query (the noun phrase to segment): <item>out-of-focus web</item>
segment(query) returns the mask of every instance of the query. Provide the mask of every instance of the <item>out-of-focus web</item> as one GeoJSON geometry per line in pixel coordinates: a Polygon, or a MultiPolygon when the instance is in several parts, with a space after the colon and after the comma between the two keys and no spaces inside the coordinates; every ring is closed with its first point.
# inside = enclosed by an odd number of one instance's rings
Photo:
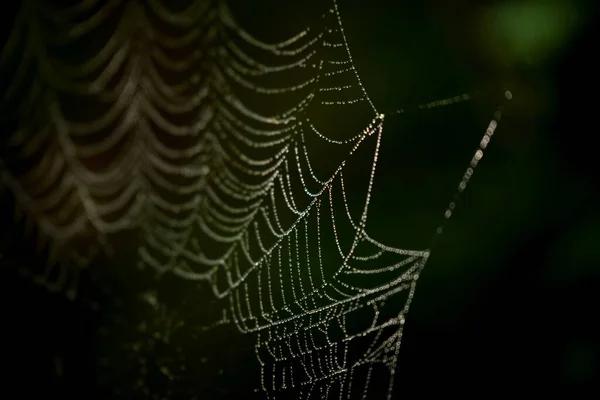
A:
{"type": "MultiPolygon", "coordinates": [[[[366,234],[368,210],[385,119],[369,98],[351,58],[336,1],[313,26],[280,43],[264,43],[241,28],[223,1],[88,0],[60,9],[40,0],[26,0],[1,57],[5,88],[3,109],[8,126],[14,126],[0,163],[2,183],[16,196],[18,211],[37,232],[40,250],[49,249],[48,268],[38,279],[53,290],[65,290],[74,297],[78,273],[102,249],[109,252],[115,245],[110,238],[120,231],[141,228],[139,263],[162,272],[169,271],[184,279],[206,281],[223,306],[223,323],[234,323],[239,331],[256,337],[256,354],[261,370],[260,389],[269,397],[294,395],[300,398],[390,398],[405,317],[413,297],[417,279],[430,254],[428,249],[414,250],[388,247],[366,234]],[[372,154],[362,209],[352,210],[344,174],[348,166],[361,162],[354,154],[367,148],[372,154]],[[363,127],[352,131],[338,130],[335,121],[319,126],[319,115],[332,109],[337,118],[347,113],[367,116],[363,127]],[[385,391],[371,385],[374,377],[388,381],[385,391]],[[49,279],[59,268],[58,280],[49,279]],[[332,155],[325,163],[321,154],[332,155]]],[[[457,191],[462,192],[497,125],[493,120],[457,191]]],[[[444,217],[449,218],[455,205],[452,201],[444,217]]]]}

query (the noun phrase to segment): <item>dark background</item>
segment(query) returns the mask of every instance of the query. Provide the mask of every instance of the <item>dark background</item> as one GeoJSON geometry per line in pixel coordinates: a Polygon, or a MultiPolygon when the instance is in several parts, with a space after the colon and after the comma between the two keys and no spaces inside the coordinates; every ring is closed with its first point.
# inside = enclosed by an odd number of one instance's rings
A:
{"type": "MultiPolygon", "coordinates": [[[[427,246],[484,131],[500,105],[504,111],[495,135],[423,273],[407,323],[397,369],[396,398],[423,398],[435,394],[485,398],[498,394],[532,393],[540,396],[568,390],[571,398],[583,398],[580,389],[597,389],[600,367],[597,323],[600,270],[598,191],[595,146],[597,103],[597,14],[593,2],[539,1],[386,1],[338,0],[356,65],[373,101],[388,116],[369,220],[371,235],[392,245],[409,248],[427,246]],[[472,95],[470,101],[431,110],[420,110],[417,105],[465,93],[472,95]],[[393,116],[388,112],[402,108],[407,112],[393,116]],[[512,92],[512,101],[505,100],[504,91],[512,92]]],[[[106,260],[97,260],[98,278],[83,277],[79,300],[71,301],[42,289],[17,273],[21,266],[40,261],[29,255],[17,226],[11,223],[10,195],[3,194],[0,283],[1,343],[0,382],[17,399],[29,394],[52,398],[110,398],[127,394],[142,374],[154,398],[239,398],[257,385],[255,358],[249,350],[252,343],[225,328],[207,335],[195,331],[194,322],[174,344],[139,339],[141,320],[157,332],[164,328],[165,319],[136,299],[138,291],[153,287],[182,321],[187,310],[210,309],[209,299],[199,298],[195,287],[165,278],[160,282],[127,270],[127,261],[116,267],[106,260]],[[171,372],[177,379],[165,379],[158,365],[188,369],[171,372]],[[139,353],[124,350],[143,342],[139,353]]],[[[322,2],[235,1],[232,7],[250,31],[267,40],[270,34],[294,32],[321,12],[322,2]]]]}

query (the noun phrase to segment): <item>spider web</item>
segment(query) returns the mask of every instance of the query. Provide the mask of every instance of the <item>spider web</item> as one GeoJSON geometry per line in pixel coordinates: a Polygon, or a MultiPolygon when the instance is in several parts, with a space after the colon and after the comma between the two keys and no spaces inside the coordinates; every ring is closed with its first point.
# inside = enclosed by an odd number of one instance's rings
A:
{"type": "MultiPolygon", "coordinates": [[[[383,244],[367,234],[367,217],[385,119],[373,104],[361,82],[350,53],[336,2],[310,27],[279,43],[266,43],[249,34],[237,22],[223,1],[118,1],[83,0],[60,8],[41,1],[25,0],[1,58],[5,88],[4,120],[12,128],[0,165],[2,182],[16,196],[18,212],[37,235],[39,252],[48,252],[47,268],[37,279],[49,288],[75,296],[78,276],[101,250],[111,255],[118,243],[114,238],[119,232],[140,228],[139,267],[207,283],[222,310],[222,317],[206,327],[232,323],[241,333],[253,335],[261,374],[260,389],[267,397],[328,398],[391,398],[404,322],[419,275],[429,256],[430,249],[399,249],[383,244]],[[361,189],[362,199],[348,198],[361,189]]],[[[463,192],[497,125],[493,120],[456,191],[463,192]]],[[[444,216],[449,219],[456,204],[451,202],[444,216]]]]}

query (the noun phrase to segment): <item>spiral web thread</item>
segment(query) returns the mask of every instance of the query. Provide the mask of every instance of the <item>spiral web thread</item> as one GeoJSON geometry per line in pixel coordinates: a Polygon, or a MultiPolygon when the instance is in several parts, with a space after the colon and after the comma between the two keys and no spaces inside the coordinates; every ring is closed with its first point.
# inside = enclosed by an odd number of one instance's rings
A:
{"type": "MultiPolygon", "coordinates": [[[[366,234],[367,215],[385,121],[365,91],[351,57],[336,1],[313,26],[280,43],[265,43],[250,35],[234,20],[225,3],[217,1],[170,2],[158,0],[118,1],[85,0],[59,9],[48,2],[26,0],[1,57],[4,77],[4,123],[14,127],[0,162],[1,180],[17,199],[17,211],[37,234],[40,251],[48,251],[47,269],[38,279],[48,287],[75,295],[78,274],[100,250],[112,252],[114,233],[140,227],[139,265],[173,273],[184,279],[206,282],[223,306],[223,319],[212,324],[233,323],[241,333],[254,334],[261,373],[260,390],[268,397],[390,399],[405,317],[414,294],[417,279],[431,252],[427,249],[415,250],[388,247],[366,234]],[[367,151],[372,155],[361,209],[349,200],[344,171],[362,161],[355,153],[367,151]],[[318,124],[329,111],[334,118],[365,115],[363,128],[349,131],[334,122],[318,124]]],[[[498,124],[493,120],[457,190],[462,193],[498,124]]],[[[456,205],[453,201],[445,212],[446,220],[456,205]]]]}

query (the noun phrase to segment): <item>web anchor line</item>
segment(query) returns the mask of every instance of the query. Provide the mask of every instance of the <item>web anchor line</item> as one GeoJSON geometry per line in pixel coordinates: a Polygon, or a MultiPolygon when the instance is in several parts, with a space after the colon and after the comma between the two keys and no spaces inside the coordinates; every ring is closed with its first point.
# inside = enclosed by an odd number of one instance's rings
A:
{"type": "Polygon", "coordinates": [[[432,101],[419,104],[416,106],[404,107],[391,111],[386,114],[393,116],[414,112],[419,111],[426,110],[443,107],[472,100],[473,96],[467,92],[461,94],[432,101]]]}
{"type": "MultiPolygon", "coordinates": [[[[434,234],[431,245],[426,251],[426,255],[418,265],[416,269],[413,273],[413,283],[410,287],[409,293],[403,309],[398,316],[399,320],[403,321],[406,315],[414,297],[416,289],[416,283],[422,272],[434,247],[437,243],[444,229],[445,225],[451,217],[462,194],[466,188],[489,143],[502,116],[503,107],[501,104],[496,111],[493,118],[490,122],[471,160],[470,165],[464,173],[444,214],[444,218],[442,222],[437,228],[434,234]]],[[[396,333],[396,344],[394,354],[394,361],[398,358],[403,332],[403,323],[402,323],[396,333]]],[[[390,367],[391,375],[388,389],[387,400],[391,400],[393,391],[395,369],[393,365],[390,367]]],[[[513,99],[510,91],[506,91],[505,96],[507,100],[513,99]]]]}
{"type": "MultiPolygon", "coordinates": [[[[476,168],[481,160],[502,117],[504,106],[503,104],[499,106],[494,114],[494,118],[490,121],[486,130],[477,148],[474,153],[469,165],[462,177],[444,213],[444,218],[440,224],[436,229],[429,251],[431,252],[437,243],[444,230],[445,227],[449,220],[452,216],[460,199],[462,194],[466,189],[473,175],[476,168]]],[[[506,90],[505,95],[506,100],[512,100],[512,93],[506,90]]]]}

